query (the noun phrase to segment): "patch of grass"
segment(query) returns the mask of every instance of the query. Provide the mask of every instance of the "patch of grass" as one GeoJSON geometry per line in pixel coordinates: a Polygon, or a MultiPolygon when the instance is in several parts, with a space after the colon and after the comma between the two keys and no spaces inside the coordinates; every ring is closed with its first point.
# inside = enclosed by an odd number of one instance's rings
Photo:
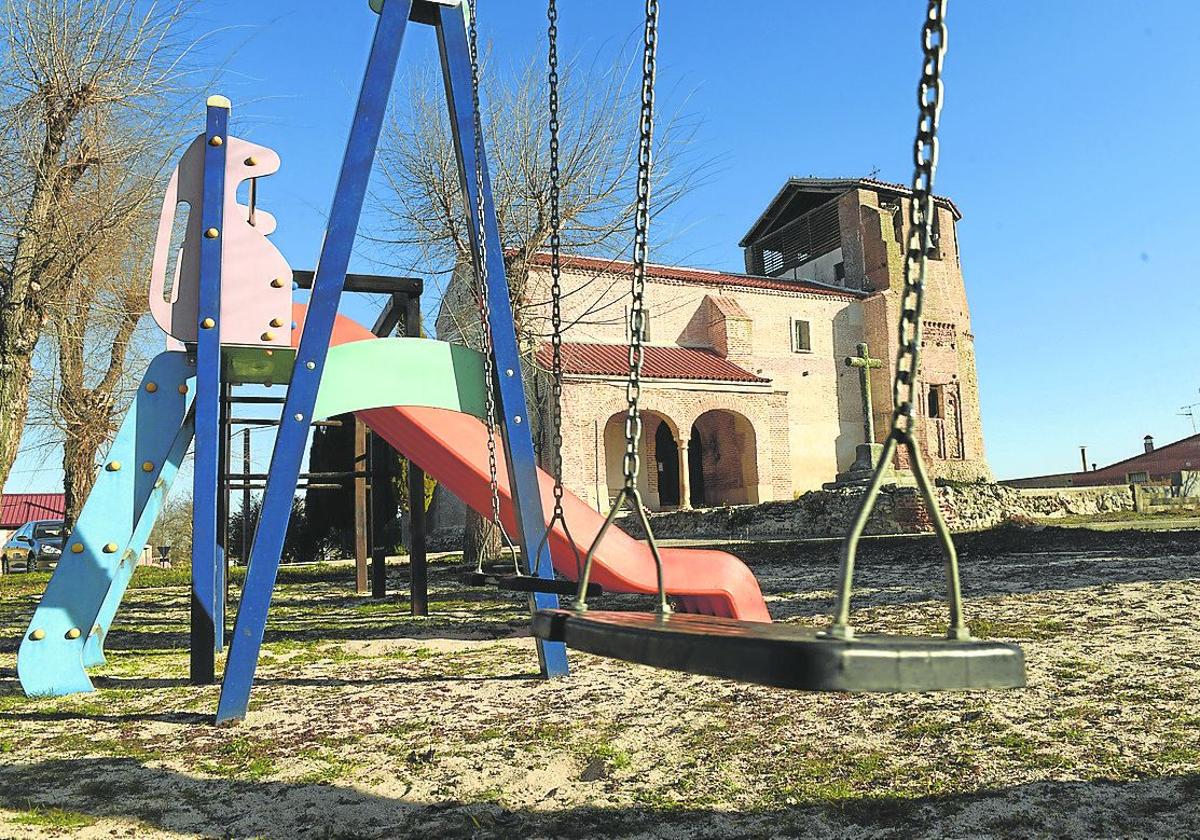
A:
{"type": "Polygon", "coordinates": [[[607,741],[598,741],[583,746],[579,751],[582,757],[590,761],[599,759],[605,762],[609,770],[619,770],[629,767],[632,762],[630,755],[624,750],[607,741]]]}
{"type": "Polygon", "coordinates": [[[78,829],[93,825],[97,822],[97,818],[87,814],[62,808],[36,806],[14,816],[14,822],[24,825],[63,831],[78,829]]]}
{"type": "Polygon", "coordinates": [[[972,634],[978,638],[985,639],[1004,638],[1022,640],[1042,640],[1055,637],[1068,629],[1067,623],[1061,619],[1048,617],[1034,618],[1028,621],[1012,621],[992,620],[985,618],[975,618],[968,621],[972,634]]]}
{"type": "Polygon", "coordinates": [[[202,771],[225,777],[255,780],[264,778],[274,773],[276,768],[275,758],[270,754],[270,744],[266,741],[241,735],[240,734],[218,744],[209,756],[198,761],[196,766],[202,771]]]}

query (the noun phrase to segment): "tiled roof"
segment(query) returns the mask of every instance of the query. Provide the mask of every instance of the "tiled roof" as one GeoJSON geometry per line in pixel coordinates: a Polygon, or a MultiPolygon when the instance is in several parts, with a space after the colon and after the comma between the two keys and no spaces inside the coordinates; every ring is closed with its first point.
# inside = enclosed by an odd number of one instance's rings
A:
{"type": "Polygon", "coordinates": [[[5,493],[0,500],[0,528],[16,528],[30,521],[49,519],[61,519],[65,513],[65,498],[63,493],[5,493]]]}
{"type": "Polygon", "coordinates": [[[707,297],[713,307],[718,311],[726,318],[749,320],[749,316],[735,299],[721,296],[711,295],[707,297]]]}
{"type": "MultiPolygon", "coordinates": [[[[671,346],[645,346],[642,373],[643,379],[661,379],[713,381],[758,384],[765,384],[771,380],[756,375],[709,350],[671,346]]],[[[562,346],[564,374],[589,375],[624,378],[628,370],[628,347],[624,345],[564,342],[562,346]]],[[[548,369],[551,365],[551,346],[544,343],[537,352],[537,364],[548,369]]]]}
{"type": "MultiPolygon", "coordinates": [[[[854,300],[864,296],[851,290],[836,288],[804,280],[786,280],[736,273],[694,268],[647,264],[647,279],[652,281],[684,283],[735,288],[760,289],[837,297],[854,300]]],[[[571,255],[562,257],[562,267],[569,269],[628,275],[633,272],[633,263],[628,261],[571,255]]],[[[538,251],[530,260],[531,264],[546,266],[550,265],[550,254],[538,251]]]]}

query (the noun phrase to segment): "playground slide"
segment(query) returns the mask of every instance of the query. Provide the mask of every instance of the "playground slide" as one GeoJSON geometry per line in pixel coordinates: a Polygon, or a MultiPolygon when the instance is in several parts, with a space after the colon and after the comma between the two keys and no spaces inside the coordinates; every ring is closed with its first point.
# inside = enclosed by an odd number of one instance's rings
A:
{"type": "Polygon", "coordinates": [[[104,663],[103,644],[134,568],[193,436],[190,410],[194,393],[194,371],[183,352],[163,352],[152,361],[116,436],[46,590],[21,641],[16,665],[23,688],[29,696],[60,695],[93,689],[84,668],[104,663]]]}
{"type": "MultiPolygon", "coordinates": [[[[358,416],[393,446],[482,515],[490,515],[491,501],[486,425],[477,418],[482,401],[482,375],[472,375],[460,361],[455,370],[429,366],[417,372],[423,386],[453,390],[456,405],[426,399],[424,405],[397,405],[357,409],[358,416]]],[[[721,551],[662,548],[666,588],[682,611],[767,622],[771,620],[755,577],[739,559],[721,551]]],[[[592,580],[612,592],[653,594],[657,591],[654,563],[648,546],[613,527],[597,550],[592,580]]],[[[604,516],[568,491],[563,502],[570,535],[557,523],[549,538],[555,570],[566,579],[577,580],[577,555],[580,562],[604,522],[604,516]]],[[[402,357],[394,353],[389,365],[362,365],[352,371],[344,364],[325,372],[342,380],[322,383],[322,416],[335,413],[325,397],[325,389],[369,391],[383,372],[414,364],[411,354],[424,344],[426,353],[446,344],[427,340],[386,339],[379,343],[400,342],[409,346],[402,357]],[[353,389],[347,379],[358,380],[353,389]]],[[[339,316],[332,338],[334,346],[375,339],[374,335],[352,320],[339,316]]],[[[499,472],[502,521],[511,534],[517,531],[505,467],[501,461],[499,472]]],[[[542,501],[547,522],[553,509],[553,477],[539,470],[542,501]]],[[[303,321],[304,307],[297,304],[293,315],[298,324],[303,321]]],[[[456,348],[462,355],[472,352],[456,348]]]]}

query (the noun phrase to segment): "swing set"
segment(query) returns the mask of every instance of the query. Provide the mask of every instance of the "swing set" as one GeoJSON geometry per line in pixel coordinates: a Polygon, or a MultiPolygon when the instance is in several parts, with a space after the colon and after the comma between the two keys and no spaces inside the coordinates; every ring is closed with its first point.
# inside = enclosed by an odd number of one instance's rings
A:
{"type": "MultiPolygon", "coordinates": [[[[228,100],[210,98],[205,133],[196,138],[199,208],[183,248],[195,265],[176,280],[197,296],[182,319],[188,353],[166,352],[152,363],[148,383],[113,446],[145,447],[152,431],[163,457],[144,461],[144,475],[115,471],[96,486],[130,486],[129,497],[96,505],[95,531],[112,527],[114,504],[132,524],[128,539],[110,542],[78,527],[69,542],[77,560],[60,563],[21,645],[17,667],[27,693],[60,694],[91,689],[83,667],[103,661],[102,644],[131,572],[124,559],[148,531],[195,428],[196,443],[192,658],[194,682],[212,682],[212,655],[225,641],[216,595],[223,573],[215,503],[217,468],[218,409],[224,353],[249,351],[273,358],[275,340],[290,376],[224,672],[216,721],[235,721],[245,717],[310,425],[322,416],[351,411],[477,510],[488,509],[512,562],[513,574],[487,574],[480,563],[463,573],[464,584],[528,593],[542,676],[565,676],[568,648],[648,666],[787,688],[822,691],[917,691],[1009,688],[1024,685],[1024,655],[1016,645],[971,638],[963,613],[957,556],[916,441],[915,405],[928,253],[931,241],[948,0],[930,0],[922,30],[923,53],[906,260],[890,433],[842,547],[835,614],[822,631],[771,622],[755,579],[741,562],[721,552],[659,548],[638,487],[646,268],[649,254],[659,2],[645,0],[622,486],[604,520],[565,489],[562,479],[563,317],[557,0],[547,0],[551,313],[551,475],[539,478],[482,132],[477,21],[466,0],[369,0],[378,21],[308,303],[292,316],[304,325],[292,357],[283,350],[287,336],[270,333],[230,342],[238,323],[220,332],[222,304],[248,289],[221,285],[223,242],[239,237],[262,249],[274,223],[257,230],[230,218],[246,209],[226,200],[225,183],[236,185],[257,157],[233,160],[250,147],[227,134],[228,100]],[[437,35],[470,242],[484,352],[417,338],[360,341],[375,336],[337,314],[405,29],[409,21],[432,26],[437,35]],[[905,451],[944,553],[949,623],[943,637],[857,634],[849,619],[857,545],[899,447],[905,451]],[[654,594],[655,608],[647,612],[596,610],[588,601],[612,591],[654,594]],[[646,531],[644,546],[612,527],[627,507],[646,531]],[[371,394],[345,386],[367,366],[374,371],[371,394]],[[151,412],[166,394],[179,432],[151,412]],[[483,495],[482,452],[486,445],[487,499],[483,495]],[[150,376],[182,383],[160,390],[150,376]],[[552,483],[552,504],[543,508],[543,490],[552,483]],[[559,595],[573,596],[570,608],[559,608],[559,595]],[[151,419],[138,426],[135,409],[151,419]]],[[[278,167],[274,152],[254,146],[255,156],[278,167]]]]}

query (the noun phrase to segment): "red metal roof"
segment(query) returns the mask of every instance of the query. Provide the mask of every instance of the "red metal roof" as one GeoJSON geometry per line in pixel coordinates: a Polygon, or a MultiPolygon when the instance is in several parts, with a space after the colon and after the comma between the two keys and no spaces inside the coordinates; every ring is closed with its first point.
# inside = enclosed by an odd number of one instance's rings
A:
{"type": "MultiPolygon", "coordinates": [[[[756,375],[709,350],[671,346],[645,346],[642,373],[643,379],[673,379],[715,381],[760,384],[771,380],[756,375]]],[[[562,346],[564,374],[589,375],[624,378],[628,371],[628,347],[624,345],[564,342],[562,346]]],[[[548,370],[551,365],[551,346],[545,343],[539,349],[536,356],[538,364],[548,370]]]]}
{"type": "MultiPolygon", "coordinates": [[[[648,280],[779,291],[837,297],[854,300],[864,296],[850,290],[834,288],[803,280],[783,280],[758,276],[693,268],[647,264],[647,276],[648,280]]],[[[562,257],[563,268],[616,274],[632,275],[633,263],[625,260],[607,259],[571,255],[562,257]]],[[[550,265],[550,253],[538,252],[531,257],[530,264],[545,266],[550,265]]]]}
{"type": "Polygon", "coordinates": [[[18,527],[29,521],[49,519],[61,519],[65,514],[65,499],[63,493],[5,493],[0,498],[0,528],[10,529],[18,527]]]}

